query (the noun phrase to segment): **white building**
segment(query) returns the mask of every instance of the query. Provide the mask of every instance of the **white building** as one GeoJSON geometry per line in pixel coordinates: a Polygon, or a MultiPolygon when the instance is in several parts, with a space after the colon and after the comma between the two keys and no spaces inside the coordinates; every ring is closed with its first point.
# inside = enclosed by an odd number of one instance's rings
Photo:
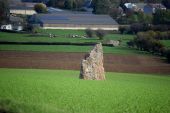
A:
{"type": "Polygon", "coordinates": [[[10,14],[18,14],[27,15],[31,15],[36,14],[35,10],[33,8],[23,7],[12,7],[14,8],[10,8],[10,14]]]}
{"type": "Polygon", "coordinates": [[[1,27],[1,30],[13,30],[13,26],[10,24],[6,25],[2,25],[1,27]]]}

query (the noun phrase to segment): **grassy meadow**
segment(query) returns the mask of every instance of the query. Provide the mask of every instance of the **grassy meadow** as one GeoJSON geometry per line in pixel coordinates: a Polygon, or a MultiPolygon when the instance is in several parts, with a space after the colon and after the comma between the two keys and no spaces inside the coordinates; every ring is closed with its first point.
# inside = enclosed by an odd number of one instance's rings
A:
{"type": "MultiPolygon", "coordinates": [[[[42,34],[46,34],[48,35],[42,36],[41,36],[29,34],[14,33],[0,32],[0,41],[4,41],[19,42],[72,42],[77,43],[94,42],[100,42],[102,41],[95,37],[93,38],[85,38],[87,39],[81,38],[69,38],[69,35],[77,35],[82,36],[86,35],[84,30],[42,30],[41,32],[42,34]],[[57,35],[57,37],[53,38],[49,38],[48,34],[50,33],[57,35]]],[[[109,34],[104,37],[105,40],[122,40],[124,42],[133,38],[133,35],[129,35],[113,34],[109,34]]]]}
{"type": "MultiPolygon", "coordinates": [[[[29,69],[10,69],[0,68],[0,113],[4,111],[4,113],[170,113],[170,76],[147,74],[115,73],[106,72],[106,80],[102,81],[87,81],[79,79],[79,71],[59,70],[51,70],[29,69]]],[[[13,42],[66,42],[79,43],[98,42],[102,42],[97,38],[89,38],[85,39],[81,38],[70,38],[66,37],[70,34],[73,35],[85,35],[85,32],[82,30],[42,30],[41,33],[47,34],[51,33],[58,36],[54,38],[50,38],[47,36],[36,36],[29,34],[8,33],[0,32],[0,41],[13,42]]],[[[53,52],[89,52],[93,46],[60,45],[30,45],[0,44],[0,51],[6,50],[23,51],[30,51],[53,52]]],[[[109,34],[104,37],[104,40],[121,40],[121,45],[118,47],[103,47],[104,53],[121,54],[144,55],[149,55],[149,53],[144,52],[131,48],[127,48],[126,42],[133,39],[134,35],[109,34]]],[[[164,41],[163,43],[168,46],[170,42],[164,41]]]]}
{"type": "Polygon", "coordinates": [[[170,48],[170,40],[163,40],[161,41],[166,47],[170,48]]]}
{"type": "MultiPolygon", "coordinates": [[[[0,32],[0,42],[43,42],[47,42],[49,43],[54,42],[58,42],[63,43],[61,42],[80,43],[87,43],[91,42],[95,43],[110,40],[121,40],[121,43],[119,47],[104,47],[104,53],[121,54],[134,54],[136,55],[141,54],[139,55],[145,54],[143,55],[147,54],[148,56],[148,53],[146,52],[139,51],[133,48],[128,48],[126,43],[130,40],[133,39],[134,35],[130,35],[114,34],[107,34],[104,38],[104,40],[100,40],[97,38],[96,37],[92,38],[70,38],[67,36],[72,35],[77,35],[82,36],[86,35],[84,30],[49,30],[51,29],[43,30],[41,28],[40,33],[45,34],[45,36],[37,36],[32,34],[20,33],[12,33],[0,32]],[[53,38],[49,38],[48,33],[54,34],[58,37],[53,38]]],[[[5,44],[0,44],[0,50],[7,50],[26,51],[36,51],[55,52],[87,52],[91,50],[92,46],[85,46],[65,45],[23,45],[11,44],[13,45],[5,44]]],[[[166,47],[170,47],[170,41],[168,40],[163,40],[161,41],[166,47]]]]}
{"type": "MultiPolygon", "coordinates": [[[[10,33],[1,32],[0,35],[0,41],[11,42],[67,42],[78,43],[99,42],[103,41],[96,38],[86,38],[88,39],[80,38],[70,38],[66,37],[70,34],[72,35],[74,34],[82,36],[85,35],[85,31],[83,30],[42,30],[39,32],[46,34],[52,33],[60,37],[50,38],[47,36],[36,36],[29,34],[10,33]]],[[[28,51],[55,52],[89,52],[92,48],[92,46],[85,46],[67,45],[26,45],[6,44],[2,44],[1,43],[0,48],[1,51],[6,50],[11,51],[9,50],[20,51],[28,51]]],[[[121,54],[132,54],[136,55],[140,54],[140,55],[144,54],[148,54],[149,53],[139,51],[135,49],[127,47],[126,42],[132,39],[133,39],[134,35],[129,35],[113,34],[109,34],[104,37],[104,40],[121,40],[121,45],[118,47],[104,47],[104,53],[121,54]]]]}
{"type": "MultiPolygon", "coordinates": [[[[13,50],[14,51],[29,51],[40,52],[38,51],[43,52],[88,52],[94,47],[92,46],[83,46],[67,45],[5,45],[1,44],[0,47],[0,51],[6,50],[9,51],[13,50]]],[[[151,55],[148,53],[143,51],[139,51],[133,48],[121,47],[103,47],[104,53],[118,54],[129,55],[151,55]]]]}
{"type": "Polygon", "coordinates": [[[106,73],[106,80],[102,81],[87,81],[79,79],[79,71],[47,70],[21,69],[6,69],[0,68],[0,108],[13,113],[169,113],[170,111],[170,76],[139,74],[117,73],[106,73]]]}

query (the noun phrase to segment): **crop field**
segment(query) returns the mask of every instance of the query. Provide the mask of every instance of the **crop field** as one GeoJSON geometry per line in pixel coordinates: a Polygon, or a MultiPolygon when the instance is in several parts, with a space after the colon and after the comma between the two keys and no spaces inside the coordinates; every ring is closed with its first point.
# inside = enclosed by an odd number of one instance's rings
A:
{"type": "MultiPolygon", "coordinates": [[[[3,68],[17,68],[36,69],[53,69],[72,70],[80,70],[80,65],[81,61],[84,57],[85,53],[77,53],[49,52],[37,52],[9,51],[1,51],[0,54],[0,67],[3,68]]],[[[165,63],[165,61],[159,57],[149,56],[132,55],[128,55],[104,54],[104,65],[105,71],[110,72],[119,72],[138,73],[156,73],[170,75],[170,64],[165,63]]]]}
{"type": "Polygon", "coordinates": [[[102,81],[85,81],[79,79],[79,71],[47,70],[9,69],[5,69],[1,68],[0,71],[0,110],[3,111],[19,113],[170,113],[170,77],[166,76],[143,74],[114,73],[106,73],[106,80],[102,81]]]}

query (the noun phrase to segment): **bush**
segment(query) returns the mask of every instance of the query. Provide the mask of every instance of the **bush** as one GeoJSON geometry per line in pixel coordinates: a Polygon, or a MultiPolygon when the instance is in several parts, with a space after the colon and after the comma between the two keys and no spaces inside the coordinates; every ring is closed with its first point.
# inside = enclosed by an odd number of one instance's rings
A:
{"type": "Polygon", "coordinates": [[[122,34],[131,34],[130,26],[119,26],[119,32],[122,34]]]}
{"type": "Polygon", "coordinates": [[[102,30],[100,30],[100,29],[96,31],[96,36],[99,37],[100,40],[104,40],[103,39],[106,34],[106,31],[102,30]]]}
{"type": "Polygon", "coordinates": [[[143,25],[139,23],[134,23],[136,24],[132,24],[130,27],[131,31],[136,34],[137,32],[142,31],[143,31],[143,25]]]}
{"type": "Polygon", "coordinates": [[[132,40],[128,42],[127,43],[128,47],[134,47],[134,45],[135,45],[133,40],[132,40]]]}
{"type": "Polygon", "coordinates": [[[37,3],[34,7],[34,10],[38,13],[46,13],[47,12],[47,8],[45,4],[41,3],[37,3]]]}
{"type": "Polygon", "coordinates": [[[167,49],[165,53],[166,57],[168,62],[170,63],[170,49],[167,49]]]}
{"type": "Polygon", "coordinates": [[[89,29],[86,29],[85,31],[87,36],[90,38],[92,38],[94,34],[93,30],[89,29]]]}
{"type": "Polygon", "coordinates": [[[26,28],[24,29],[28,32],[33,33],[39,33],[41,28],[40,27],[39,25],[34,25],[28,24],[26,28]]]}
{"type": "Polygon", "coordinates": [[[39,33],[40,31],[40,27],[33,27],[32,32],[33,33],[39,33]]]}

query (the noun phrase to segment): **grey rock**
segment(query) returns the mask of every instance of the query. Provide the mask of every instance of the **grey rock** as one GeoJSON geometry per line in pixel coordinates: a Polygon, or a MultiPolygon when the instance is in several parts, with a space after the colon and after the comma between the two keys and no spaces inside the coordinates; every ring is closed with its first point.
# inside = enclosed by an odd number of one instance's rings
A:
{"type": "Polygon", "coordinates": [[[90,50],[92,51],[88,54],[84,56],[86,57],[82,60],[81,64],[80,77],[81,79],[90,80],[104,80],[105,78],[105,74],[103,64],[103,50],[101,42],[100,44],[96,44],[96,45],[93,50],[90,50]]]}

